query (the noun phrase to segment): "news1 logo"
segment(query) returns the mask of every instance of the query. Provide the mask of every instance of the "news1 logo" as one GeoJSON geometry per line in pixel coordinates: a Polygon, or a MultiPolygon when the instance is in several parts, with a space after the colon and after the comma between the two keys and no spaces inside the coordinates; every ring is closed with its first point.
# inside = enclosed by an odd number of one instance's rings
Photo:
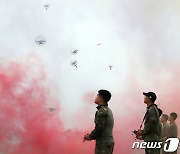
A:
{"type": "Polygon", "coordinates": [[[132,148],[133,149],[135,148],[140,149],[138,148],[142,149],[151,148],[155,148],[159,149],[163,148],[165,152],[174,152],[178,149],[179,143],[179,139],[177,138],[168,138],[164,143],[162,142],[140,142],[142,143],[138,142],[134,142],[132,148]]]}
{"type": "Polygon", "coordinates": [[[165,152],[173,152],[177,150],[179,145],[179,139],[177,138],[170,138],[166,140],[164,144],[164,148],[163,148],[165,152]]]}

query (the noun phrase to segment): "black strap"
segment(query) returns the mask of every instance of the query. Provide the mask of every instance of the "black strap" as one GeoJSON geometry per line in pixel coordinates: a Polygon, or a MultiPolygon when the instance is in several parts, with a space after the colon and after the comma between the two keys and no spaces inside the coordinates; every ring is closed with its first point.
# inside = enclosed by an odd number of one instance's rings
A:
{"type": "Polygon", "coordinates": [[[143,118],[142,124],[140,126],[140,131],[141,129],[143,124],[147,115],[147,111],[148,112],[147,110],[143,118]]]}
{"type": "MultiPolygon", "coordinates": [[[[145,114],[141,125],[140,124],[140,129],[141,129],[146,117],[148,113],[148,108],[145,114]]],[[[158,109],[157,105],[155,104],[151,105],[153,106],[153,105],[158,109]]]]}

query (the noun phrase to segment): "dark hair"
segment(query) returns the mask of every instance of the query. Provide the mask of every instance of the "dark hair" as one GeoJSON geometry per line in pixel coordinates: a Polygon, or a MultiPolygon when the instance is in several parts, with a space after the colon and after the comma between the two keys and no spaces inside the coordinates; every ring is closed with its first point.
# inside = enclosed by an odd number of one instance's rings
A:
{"type": "Polygon", "coordinates": [[[162,115],[166,120],[167,121],[169,117],[168,116],[167,114],[162,114],[162,115]]]}
{"type": "Polygon", "coordinates": [[[175,121],[177,117],[178,117],[176,113],[174,112],[170,113],[170,117],[171,115],[175,121]]]}
{"type": "Polygon", "coordinates": [[[158,107],[159,117],[162,115],[163,111],[159,108],[158,107]]]}
{"type": "Polygon", "coordinates": [[[111,94],[108,90],[104,90],[102,89],[98,91],[99,96],[101,96],[103,98],[104,102],[108,103],[107,102],[111,99],[111,94]]]}

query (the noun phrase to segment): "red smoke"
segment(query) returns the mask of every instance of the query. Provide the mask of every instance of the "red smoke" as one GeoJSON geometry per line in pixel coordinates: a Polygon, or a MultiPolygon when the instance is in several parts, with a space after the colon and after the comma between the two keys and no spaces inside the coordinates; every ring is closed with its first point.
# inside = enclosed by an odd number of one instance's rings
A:
{"type": "MultiPolygon", "coordinates": [[[[1,123],[0,128],[0,152],[7,154],[87,154],[92,154],[94,151],[94,141],[88,142],[82,142],[82,139],[85,133],[88,133],[94,129],[94,124],[93,120],[95,111],[92,106],[96,92],[89,92],[84,95],[82,101],[88,103],[83,105],[84,110],[80,111],[72,118],[83,126],[85,132],[78,130],[64,130],[62,122],[59,115],[60,111],[60,104],[59,99],[54,98],[50,95],[49,88],[46,76],[43,70],[43,66],[37,62],[27,61],[25,62],[14,62],[4,65],[0,63],[0,96],[1,100],[0,105],[0,119],[1,123]]],[[[145,105],[143,102],[142,90],[139,81],[131,76],[127,81],[127,87],[124,92],[114,93],[111,102],[108,104],[113,111],[115,119],[114,135],[115,143],[114,154],[133,154],[137,153],[139,154],[144,153],[144,150],[134,150],[131,148],[135,138],[131,134],[134,129],[138,129],[145,111],[145,105]]],[[[158,92],[158,99],[160,103],[160,107],[168,114],[173,111],[177,112],[179,115],[179,102],[180,98],[178,92],[180,87],[177,76],[179,77],[179,72],[173,71],[171,73],[176,72],[168,81],[164,82],[165,84],[160,87],[150,87],[158,92]],[[168,90],[162,89],[165,85],[168,90]]],[[[179,119],[177,123],[179,127],[179,119]]]]}
{"type": "Polygon", "coordinates": [[[30,62],[23,62],[25,63],[15,62],[11,63],[6,66],[2,64],[0,66],[0,96],[1,100],[0,105],[0,119],[1,123],[0,128],[0,152],[7,154],[72,154],[70,153],[78,154],[93,153],[93,143],[83,143],[82,138],[85,132],[80,132],[71,130],[67,131],[64,131],[62,122],[59,116],[60,109],[59,104],[60,104],[55,98],[51,98],[48,92],[48,86],[46,83],[46,77],[44,72],[42,66],[37,63],[33,64],[30,62]],[[53,106],[54,110],[50,110],[53,106]],[[50,103],[46,101],[52,101],[50,103]]]}

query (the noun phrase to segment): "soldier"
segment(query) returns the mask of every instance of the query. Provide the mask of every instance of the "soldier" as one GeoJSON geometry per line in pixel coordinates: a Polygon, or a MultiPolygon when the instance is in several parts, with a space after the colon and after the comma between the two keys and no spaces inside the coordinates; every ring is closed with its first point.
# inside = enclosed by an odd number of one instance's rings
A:
{"type": "MultiPolygon", "coordinates": [[[[169,117],[168,116],[167,114],[163,114],[161,117],[161,119],[160,119],[163,125],[162,133],[161,138],[162,143],[163,141],[163,146],[165,141],[166,141],[168,134],[169,130],[169,126],[168,122],[167,122],[169,117]]],[[[167,151],[166,153],[162,147],[161,152],[163,154],[167,154],[167,151]]]]}
{"type": "MultiPolygon", "coordinates": [[[[168,138],[177,138],[178,134],[178,129],[175,121],[177,118],[177,114],[174,112],[170,113],[169,119],[170,123],[170,125],[168,134],[168,138]]],[[[175,152],[171,152],[170,154],[177,154],[177,149],[175,152]]]]}
{"type": "Polygon", "coordinates": [[[111,94],[109,91],[105,90],[99,90],[97,96],[95,100],[95,102],[98,106],[97,105],[97,110],[95,114],[95,118],[94,123],[95,121],[95,127],[93,131],[89,134],[86,134],[84,137],[84,141],[88,140],[86,141],[96,140],[95,153],[96,154],[112,154],[113,152],[114,145],[114,141],[112,133],[114,122],[113,114],[111,110],[108,106],[108,102],[111,98],[111,94]]]}
{"type": "MultiPolygon", "coordinates": [[[[139,130],[136,135],[137,135],[137,139],[143,140],[142,139],[146,142],[158,142],[160,140],[159,135],[160,134],[159,129],[159,114],[156,103],[154,105],[156,98],[157,98],[155,93],[153,92],[149,92],[147,93],[143,93],[144,97],[144,103],[147,104],[147,111],[144,120],[144,128],[143,130],[139,130]]],[[[151,148],[146,148],[145,150],[145,154],[157,154],[159,151],[160,150],[155,148],[149,149],[151,148]]]]}

